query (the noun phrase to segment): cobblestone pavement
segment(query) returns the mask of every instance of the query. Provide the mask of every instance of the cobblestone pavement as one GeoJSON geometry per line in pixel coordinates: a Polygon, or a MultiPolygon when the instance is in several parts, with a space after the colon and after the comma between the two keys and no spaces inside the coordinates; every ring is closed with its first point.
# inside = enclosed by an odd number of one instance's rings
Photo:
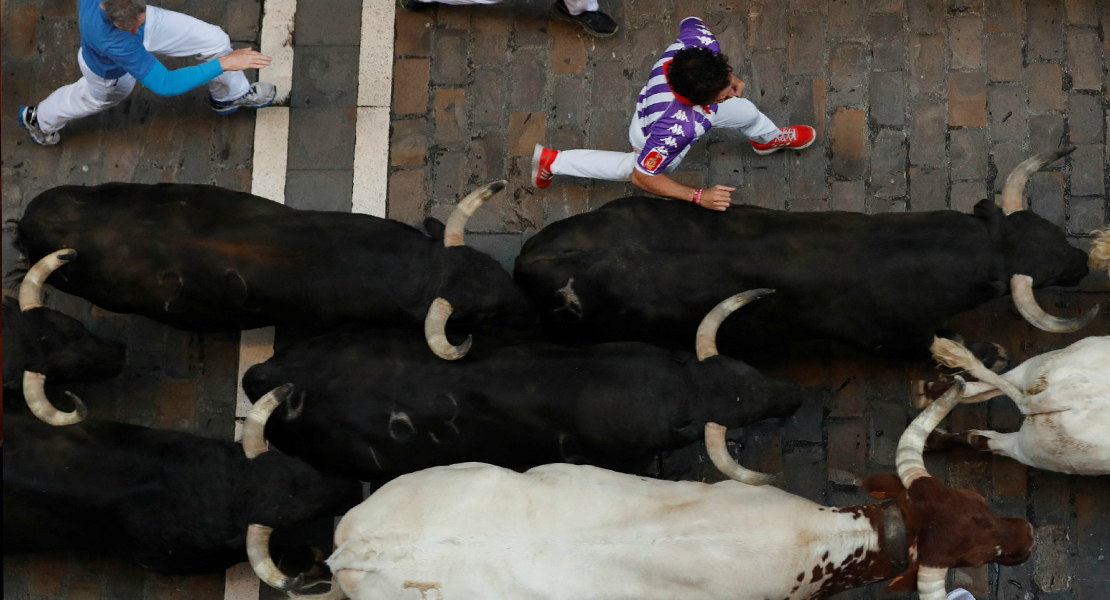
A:
{"type": "MultiPolygon", "coordinates": [[[[470,220],[468,241],[510,264],[525,238],[546,224],[636,192],[629,184],[564,180],[541,192],[527,182],[533,144],[623,150],[635,95],[683,16],[703,16],[748,87],[746,95],[779,124],[813,123],[820,139],[809,151],[757,157],[735,133],[715,129],[688,156],[675,176],[684,183],[737,185],[736,201],[792,210],[915,211],[948,208],[967,211],[979,199],[992,197],[1013,165],[1034,152],[1071,142],[1079,150],[1029,182],[1032,209],[1066,228],[1073,243],[1084,248],[1088,232],[1108,223],[1107,131],[1110,127],[1110,2],[1095,0],[796,0],[785,1],[601,0],[623,27],[617,36],[599,41],[550,16],[548,0],[511,0],[493,7],[449,7],[397,13],[388,217],[417,225],[425,216],[444,217],[462,193],[493,178],[507,178],[511,186],[470,220]]],[[[76,78],[76,7],[71,0],[5,0],[3,7],[3,112],[0,116],[3,216],[17,218],[33,195],[57,184],[113,181],[214,183],[239,190],[250,190],[253,119],[249,113],[218,119],[205,107],[203,90],[164,100],[141,89],[119,108],[68,127],[59,148],[36,148],[18,128],[13,110],[76,78]]],[[[787,423],[745,429],[741,461],[765,471],[785,471],[784,488],[819,501],[840,505],[865,501],[853,484],[867,473],[892,469],[894,443],[913,413],[908,404],[909,381],[932,370],[816,346],[764,368],[834,390],[825,403],[806,405],[787,423]]],[[[929,470],[949,483],[981,491],[998,511],[1033,521],[1038,545],[1025,565],[958,571],[956,582],[991,600],[1094,600],[1110,596],[1110,481],[1036,471],[1004,458],[969,452],[928,456],[929,470]]],[[[116,381],[69,387],[90,401],[91,415],[225,438],[231,438],[239,336],[185,334],[142,319],[109,314],[52,290],[48,302],[89,323],[95,332],[129,343],[129,367],[116,381]]],[[[286,200],[299,208],[350,210],[359,38],[359,0],[331,0],[298,6],[286,200]]],[[[223,574],[193,578],[161,577],[102,557],[63,555],[4,557],[4,598],[223,598],[223,574]]],[[[1003,342],[1018,361],[1080,338],[1036,333],[1000,301],[956,319],[951,325],[967,337],[1003,342]]],[[[257,0],[170,0],[158,4],[224,26],[237,42],[257,42],[260,4],[257,0]]],[[[1020,417],[1010,402],[996,401],[959,408],[950,418],[950,427],[1016,429],[1020,417]]],[[[1058,313],[1074,314],[1097,302],[1107,305],[1106,279],[1090,282],[1079,292],[1043,294],[1058,313]]],[[[1110,333],[1106,312],[1083,335],[1110,333]]],[[[878,598],[878,585],[839,597],[878,598]]],[[[688,469],[680,455],[664,461],[664,468],[688,469]]],[[[4,271],[16,258],[5,236],[4,271]]],[[[691,478],[709,473],[704,462],[688,472],[691,478]]]]}

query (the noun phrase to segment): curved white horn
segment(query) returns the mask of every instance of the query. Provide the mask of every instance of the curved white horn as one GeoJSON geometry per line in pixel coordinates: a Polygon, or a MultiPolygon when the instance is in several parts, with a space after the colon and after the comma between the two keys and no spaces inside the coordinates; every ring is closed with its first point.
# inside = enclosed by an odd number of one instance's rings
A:
{"type": "Polygon", "coordinates": [[[961,369],[968,372],[982,381],[993,386],[1018,403],[1024,395],[1017,387],[998,374],[988,369],[963,345],[950,339],[935,337],[930,349],[934,358],[938,363],[951,368],[961,369]]]}
{"type": "Polygon", "coordinates": [[[697,330],[695,344],[697,357],[700,361],[718,354],[716,343],[716,337],[717,331],[722,322],[733,312],[754,300],[772,293],[776,290],[765,288],[759,288],[740,293],[730,297],[718,304],[704,317],[697,330]]]}
{"type": "Polygon", "coordinates": [[[468,335],[465,341],[458,346],[451,345],[446,336],[446,324],[453,311],[451,304],[445,299],[440,297],[435,299],[429,308],[425,321],[425,336],[430,349],[438,356],[446,360],[456,360],[465,356],[471,347],[473,339],[468,335]]]}
{"type": "Polygon", "coordinates": [[[918,570],[917,581],[918,592],[921,600],[945,600],[947,596],[945,588],[945,581],[947,572],[947,568],[919,566],[918,570]]]}
{"type": "Polygon", "coordinates": [[[1005,216],[1024,209],[1023,190],[1030,176],[1045,166],[1072,152],[1076,149],[1073,145],[1038,154],[1024,161],[1012,170],[1007,179],[1002,192],[1002,209],[1005,216]]]}
{"type": "Polygon", "coordinates": [[[54,252],[44,257],[28,270],[21,284],[19,294],[19,302],[21,311],[25,311],[42,306],[42,287],[49,276],[57,269],[76,258],[77,254],[76,250],[70,249],[63,249],[54,252]]]}
{"type": "Polygon", "coordinates": [[[463,235],[466,222],[486,200],[504,188],[508,182],[504,180],[499,180],[488,184],[474,191],[462,199],[449,217],[445,227],[444,240],[445,247],[460,246],[464,245],[463,235]]]}
{"type": "Polygon", "coordinates": [[[1085,315],[1074,318],[1063,318],[1050,315],[1041,308],[1037,302],[1033,290],[1033,279],[1027,275],[1017,274],[1011,277],[1011,291],[1014,303],[1022,317],[1032,325],[1044,331],[1056,333],[1067,333],[1076,331],[1089,324],[1098,313],[1100,309],[1099,305],[1094,306],[1085,315]]]}
{"type": "Polygon", "coordinates": [[[46,423],[57,426],[76,424],[85,419],[87,415],[87,409],[79,397],[69,392],[65,392],[70,398],[74,404],[75,408],[73,412],[63,412],[54,407],[45,393],[45,375],[25,370],[23,378],[23,393],[28,406],[34,415],[46,423]]]}
{"type": "Polygon", "coordinates": [[[1105,270],[1110,275],[1110,227],[1096,232],[1096,236],[1092,241],[1089,253],[1088,266],[1092,271],[1105,270]]]}
{"type": "Polygon", "coordinates": [[[732,479],[746,484],[759,486],[769,484],[775,481],[778,477],[774,475],[765,474],[745,468],[733,459],[727,448],[727,444],[725,438],[726,428],[716,423],[706,423],[704,435],[708,453],[714,465],[724,474],[732,479]]]}
{"type": "Polygon", "coordinates": [[[268,448],[264,433],[266,423],[274,410],[292,394],[293,384],[287,383],[272,390],[257,401],[251,409],[243,425],[242,436],[242,444],[245,455],[248,459],[252,459],[268,451],[268,448]]]}
{"type": "Polygon", "coordinates": [[[269,541],[273,528],[257,524],[249,524],[248,529],[246,543],[248,558],[252,568],[261,581],[276,589],[283,590],[296,590],[302,587],[304,582],[304,575],[300,574],[295,577],[290,577],[281,572],[272,559],[269,548],[269,541]]]}
{"type": "Polygon", "coordinates": [[[963,378],[956,376],[954,385],[940,398],[916,417],[905,430],[899,441],[896,454],[896,470],[903,484],[908,490],[912,482],[922,477],[930,477],[924,465],[923,452],[926,439],[929,435],[960,400],[963,395],[965,384],[963,378]]]}

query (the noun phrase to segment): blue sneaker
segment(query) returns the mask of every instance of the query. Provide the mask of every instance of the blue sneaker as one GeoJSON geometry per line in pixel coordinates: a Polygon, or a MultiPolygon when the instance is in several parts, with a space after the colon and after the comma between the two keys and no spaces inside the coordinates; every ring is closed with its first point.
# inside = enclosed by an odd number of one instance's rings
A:
{"type": "Polygon", "coordinates": [[[216,101],[209,95],[209,103],[212,109],[219,114],[224,115],[233,113],[240,108],[249,108],[256,109],[268,106],[276,99],[276,88],[273,84],[265,82],[257,82],[252,84],[249,91],[238,99],[231,101],[216,101]]]}
{"type": "Polygon", "coordinates": [[[40,127],[37,120],[36,111],[37,107],[24,105],[19,108],[19,123],[21,127],[29,132],[33,140],[38,144],[44,146],[51,146],[60,142],[60,135],[58,132],[46,133],[40,127]]]}

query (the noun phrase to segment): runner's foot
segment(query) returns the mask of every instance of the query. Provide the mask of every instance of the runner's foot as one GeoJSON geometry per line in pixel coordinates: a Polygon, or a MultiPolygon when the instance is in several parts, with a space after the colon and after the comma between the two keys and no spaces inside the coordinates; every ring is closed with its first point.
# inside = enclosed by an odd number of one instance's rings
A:
{"type": "Polygon", "coordinates": [[[551,170],[551,166],[553,162],[558,155],[558,151],[536,144],[532,164],[532,178],[537,188],[546,188],[550,186],[553,176],[551,170]]]}
{"type": "Polygon", "coordinates": [[[238,99],[230,101],[216,101],[209,96],[209,103],[212,109],[219,114],[224,115],[233,113],[240,108],[249,108],[256,109],[265,107],[271,104],[276,98],[276,88],[273,84],[265,82],[257,82],[252,84],[249,91],[238,99]]]}
{"type": "Polygon", "coordinates": [[[57,144],[60,140],[60,134],[57,132],[47,133],[42,130],[38,123],[37,116],[37,106],[28,106],[24,105],[19,108],[19,123],[22,128],[28,131],[33,140],[39,145],[50,146],[57,144]]]}
{"type": "Polygon", "coordinates": [[[572,15],[563,0],[556,0],[552,10],[558,17],[564,20],[579,23],[587,33],[596,37],[607,37],[616,33],[620,27],[608,14],[598,11],[585,11],[577,15],[572,15]]]}
{"type": "Polygon", "coordinates": [[[808,147],[815,141],[816,135],[813,127],[802,125],[797,125],[780,129],[778,136],[769,142],[763,143],[750,140],[751,145],[756,153],[760,155],[767,155],[786,148],[800,150],[808,147]]]}

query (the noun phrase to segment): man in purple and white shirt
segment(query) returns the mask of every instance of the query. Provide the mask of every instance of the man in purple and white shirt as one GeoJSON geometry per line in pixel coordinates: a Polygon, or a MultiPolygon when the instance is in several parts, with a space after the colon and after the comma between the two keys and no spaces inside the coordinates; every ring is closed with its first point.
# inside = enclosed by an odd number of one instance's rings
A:
{"type": "Polygon", "coordinates": [[[757,154],[769,154],[784,148],[801,149],[808,147],[815,139],[814,128],[804,125],[779,128],[749,101],[740,97],[745,83],[734,75],[714,36],[699,18],[689,16],[680,24],[680,36],[654,65],[649,81],[640,92],[629,132],[629,139],[634,151],[627,153],[581,149],[558,151],[537,145],[532,168],[536,187],[548,187],[554,175],[561,175],[632,182],[644,190],[661,196],[690,201],[714,210],[725,210],[730,203],[733,187],[718,185],[705,189],[696,189],[679,183],[667,176],[679,163],[699,137],[714,126],[734,128],[746,135],[757,154]]]}

